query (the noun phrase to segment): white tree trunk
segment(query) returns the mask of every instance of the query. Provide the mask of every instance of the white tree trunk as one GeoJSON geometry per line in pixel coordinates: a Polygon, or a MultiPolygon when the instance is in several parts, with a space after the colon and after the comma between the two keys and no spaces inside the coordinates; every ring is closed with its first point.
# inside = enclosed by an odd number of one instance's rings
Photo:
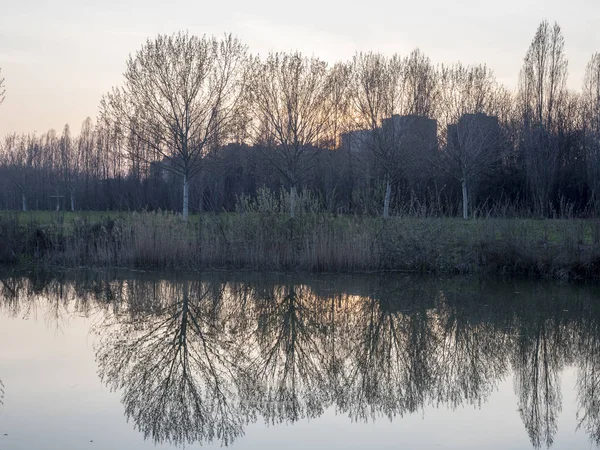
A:
{"type": "Polygon", "coordinates": [[[462,195],[463,201],[462,199],[463,207],[463,219],[467,220],[468,218],[468,196],[467,185],[466,180],[462,180],[462,195]]]}
{"type": "Polygon", "coordinates": [[[183,218],[186,222],[188,220],[189,212],[189,182],[187,176],[184,175],[183,184],[183,218]]]}
{"type": "Polygon", "coordinates": [[[391,193],[391,185],[389,179],[388,179],[386,183],[386,189],[384,201],[383,217],[386,219],[389,218],[389,209],[391,193]]]}
{"type": "Polygon", "coordinates": [[[75,210],[75,199],[73,191],[72,193],[71,191],[70,195],[71,211],[74,212],[75,210]]]}
{"type": "Polygon", "coordinates": [[[25,212],[27,211],[27,208],[26,197],[24,193],[22,193],[22,211],[25,212]]]}
{"type": "Polygon", "coordinates": [[[296,193],[296,189],[295,185],[292,185],[290,189],[290,216],[293,220],[295,217],[295,211],[296,193]]]}

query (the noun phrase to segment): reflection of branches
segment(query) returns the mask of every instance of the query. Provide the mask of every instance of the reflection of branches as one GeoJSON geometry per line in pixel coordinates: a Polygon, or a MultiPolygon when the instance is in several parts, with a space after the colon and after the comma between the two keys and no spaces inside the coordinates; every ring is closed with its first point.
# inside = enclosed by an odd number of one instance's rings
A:
{"type": "MultiPolygon", "coordinates": [[[[215,308],[219,303],[222,290],[217,291],[219,298],[215,298],[210,286],[200,285],[190,291],[188,282],[173,287],[169,293],[159,292],[161,309],[152,308],[147,314],[136,308],[133,316],[122,314],[108,319],[98,330],[102,340],[96,352],[102,380],[115,389],[121,389],[126,416],[134,421],[137,428],[156,442],[169,442],[180,444],[210,441],[216,437],[226,444],[243,432],[244,415],[236,398],[235,383],[240,376],[243,359],[215,315],[215,308]]],[[[134,306],[138,298],[133,297],[129,300],[134,306]]]]}
{"type": "MultiPolygon", "coordinates": [[[[507,297],[505,285],[496,293],[483,284],[447,281],[448,286],[435,282],[411,279],[377,280],[358,285],[338,287],[328,278],[304,285],[289,279],[222,281],[222,275],[203,275],[205,281],[168,281],[136,275],[118,279],[102,274],[34,280],[16,276],[0,277],[0,309],[11,317],[40,314],[54,321],[61,315],[100,313],[94,329],[98,336],[95,350],[101,378],[108,386],[121,392],[126,417],[150,440],[176,444],[205,443],[216,439],[227,445],[243,433],[245,425],[261,416],[268,423],[290,422],[319,416],[331,405],[354,421],[397,416],[418,411],[429,405],[455,407],[467,404],[481,406],[512,367],[521,418],[534,447],[551,446],[557,429],[557,417],[561,409],[560,372],[566,364],[578,362],[578,425],[600,444],[600,310],[590,306],[594,302],[568,296],[551,298],[542,290],[534,290],[529,299],[507,297]]],[[[0,402],[5,388],[0,381],[0,402]]]]}
{"type": "Polygon", "coordinates": [[[600,446],[600,325],[589,322],[589,319],[584,321],[590,326],[582,328],[584,329],[579,341],[579,352],[580,356],[579,365],[579,372],[577,382],[578,412],[577,411],[578,428],[583,428],[588,434],[593,442],[600,446]]]}
{"type": "Polygon", "coordinates": [[[396,415],[415,411],[424,405],[433,381],[433,374],[431,364],[433,350],[436,344],[436,337],[433,332],[428,314],[423,310],[419,310],[409,315],[400,311],[401,303],[395,300],[379,302],[372,299],[364,301],[358,314],[356,326],[359,331],[351,344],[352,348],[344,387],[345,395],[338,406],[349,411],[351,417],[364,419],[382,414],[390,418],[396,415]]]}
{"type": "Polygon", "coordinates": [[[12,315],[16,315],[18,310],[20,297],[25,281],[25,279],[21,277],[6,277],[1,280],[0,291],[3,302],[0,305],[12,315]]]}
{"type": "Polygon", "coordinates": [[[71,299],[63,289],[65,286],[62,280],[58,280],[46,279],[42,281],[34,278],[34,281],[18,276],[10,276],[2,279],[1,284],[2,302],[2,306],[11,316],[15,317],[19,315],[25,318],[37,316],[38,309],[43,301],[43,310],[47,325],[60,329],[63,322],[65,322],[69,314],[68,305],[71,299]]]}
{"type": "Polygon", "coordinates": [[[552,445],[557,428],[557,418],[561,408],[562,399],[560,389],[560,378],[559,373],[562,368],[562,363],[558,352],[559,348],[559,343],[552,323],[541,322],[534,329],[524,329],[518,338],[516,351],[513,363],[515,374],[515,387],[519,400],[519,411],[533,446],[538,448],[545,444],[548,448],[552,445]]]}
{"type": "MultiPolygon", "coordinates": [[[[437,360],[437,378],[435,386],[437,392],[437,402],[450,405],[455,408],[465,401],[471,404],[480,406],[485,401],[508,370],[507,352],[510,348],[510,343],[505,331],[490,320],[486,320],[480,316],[481,306],[474,302],[463,304],[459,302],[449,303],[442,292],[438,308],[439,326],[442,337],[435,356],[437,360]]],[[[469,296],[463,292],[462,297],[469,296]]]]}
{"type": "MultiPolygon", "coordinates": [[[[6,311],[12,317],[21,316],[22,318],[37,317],[39,311],[42,311],[48,327],[54,327],[59,330],[74,314],[87,316],[91,311],[92,303],[98,299],[93,296],[92,290],[83,288],[78,284],[82,281],[78,279],[66,281],[64,274],[59,274],[53,278],[46,273],[35,273],[29,278],[17,275],[13,275],[0,278],[0,308],[6,311]]],[[[98,285],[94,282],[89,285],[96,286],[98,285]]]]}
{"type": "Polygon", "coordinates": [[[320,299],[312,297],[305,286],[293,286],[278,287],[271,298],[262,299],[257,306],[258,326],[255,333],[258,346],[255,357],[250,366],[253,379],[257,380],[257,388],[252,401],[265,419],[271,422],[288,421],[293,422],[303,417],[315,417],[322,413],[329,400],[327,388],[327,367],[328,359],[319,336],[325,331],[314,309],[314,302],[318,303],[320,299]]]}

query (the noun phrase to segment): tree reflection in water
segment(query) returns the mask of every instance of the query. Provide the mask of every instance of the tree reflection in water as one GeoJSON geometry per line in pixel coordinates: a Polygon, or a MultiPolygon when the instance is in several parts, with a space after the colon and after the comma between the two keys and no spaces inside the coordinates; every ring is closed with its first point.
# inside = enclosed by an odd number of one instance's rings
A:
{"type": "Polygon", "coordinates": [[[353,306],[353,331],[342,341],[348,344],[344,354],[345,360],[344,387],[340,390],[342,397],[337,399],[339,408],[348,412],[352,419],[367,419],[383,415],[389,418],[409,412],[413,412],[423,406],[430,393],[434,378],[433,351],[437,344],[431,317],[421,304],[416,304],[413,310],[408,311],[411,297],[406,295],[405,291],[399,290],[396,297],[376,296],[358,300],[353,306]]]}
{"type": "Polygon", "coordinates": [[[518,409],[532,443],[536,448],[544,444],[548,447],[552,445],[557,428],[557,417],[561,410],[560,373],[562,369],[562,363],[556,343],[556,336],[551,324],[541,320],[533,326],[535,327],[522,329],[516,340],[515,350],[513,354],[513,365],[515,372],[515,388],[519,401],[518,409]]]}
{"type": "Polygon", "coordinates": [[[121,390],[126,418],[131,419],[143,434],[157,442],[171,442],[177,444],[209,441],[216,438],[227,444],[242,433],[246,415],[237,398],[236,388],[244,376],[245,359],[235,341],[235,335],[224,325],[227,321],[220,307],[223,294],[223,286],[184,281],[180,283],[153,283],[151,287],[143,285],[131,290],[127,308],[107,318],[97,330],[99,337],[97,356],[100,378],[112,388],[121,390]]]}
{"type": "Polygon", "coordinates": [[[479,408],[511,373],[518,400],[517,408],[533,447],[551,447],[557,431],[557,419],[562,407],[560,375],[565,367],[577,366],[578,422],[594,442],[600,444],[600,313],[594,289],[557,287],[547,290],[536,285],[520,285],[518,297],[511,285],[460,279],[443,280],[404,278],[340,278],[338,286],[330,279],[301,283],[289,277],[264,278],[257,276],[226,280],[225,275],[173,280],[109,277],[105,275],[47,279],[43,282],[8,276],[2,281],[0,309],[12,315],[31,314],[39,309],[58,321],[57,308],[70,314],[99,315],[94,327],[99,376],[109,387],[120,392],[127,419],[150,440],[180,445],[218,441],[226,445],[242,435],[247,424],[261,419],[270,425],[320,416],[328,407],[357,421],[399,417],[433,406],[453,408],[468,405],[479,408]]]}
{"type": "Polygon", "coordinates": [[[249,367],[251,376],[255,383],[249,399],[257,410],[268,422],[275,423],[284,421],[293,422],[305,417],[318,417],[330,401],[328,382],[327,350],[323,345],[323,335],[328,333],[326,327],[316,309],[317,300],[305,285],[275,285],[268,296],[256,298],[254,311],[255,319],[250,341],[256,344],[249,350],[253,357],[249,367]]]}
{"type": "Polygon", "coordinates": [[[593,441],[600,445],[600,323],[597,319],[600,315],[600,305],[594,303],[591,310],[587,310],[582,313],[582,325],[577,330],[577,353],[576,363],[578,367],[577,392],[579,410],[577,416],[579,427],[584,429],[593,441]]]}

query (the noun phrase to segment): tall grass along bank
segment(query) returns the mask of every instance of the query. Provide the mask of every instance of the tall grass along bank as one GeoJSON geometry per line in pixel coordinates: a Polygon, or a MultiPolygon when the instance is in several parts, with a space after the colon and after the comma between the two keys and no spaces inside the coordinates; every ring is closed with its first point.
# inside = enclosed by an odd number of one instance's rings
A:
{"type": "Polygon", "coordinates": [[[491,219],[466,221],[446,218],[392,218],[388,220],[363,216],[337,216],[322,214],[305,214],[293,220],[282,214],[202,214],[184,222],[180,216],[168,213],[134,213],[109,216],[91,215],[49,215],[42,220],[32,216],[13,214],[0,216],[0,262],[7,264],[31,263],[67,266],[110,266],[152,268],[178,268],[199,269],[230,268],[256,270],[296,270],[338,272],[402,271],[426,273],[502,273],[566,279],[587,279],[600,278],[600,222],[596,220],[551,220],[491,219]]]}

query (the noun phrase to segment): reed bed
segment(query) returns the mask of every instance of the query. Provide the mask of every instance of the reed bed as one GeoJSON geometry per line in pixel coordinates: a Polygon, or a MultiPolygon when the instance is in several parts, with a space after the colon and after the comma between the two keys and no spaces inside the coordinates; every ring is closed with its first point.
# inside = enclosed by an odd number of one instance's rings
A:
{"type": "Polygon", "coordinates": [[[568,279],[600,279],[600,220],[584,220],[477,219],[468,221],[445,218],[392,218],[387,220],[368,216],[337,216],[325,214],[305,214],[293,220],[283,214],[254,213],[202,214],[185,223],[178,214],[147,212],[111,217],[76,217],[69,221],[49,221],[44,223],[23,220],[18,215],[0,218],[0,262],[11,264],[30,263],[66,266],[109,266],[142,268],[231,269],[330,272],[369,272],[402,271],[424,273],[497,273],[568,279]]]}

